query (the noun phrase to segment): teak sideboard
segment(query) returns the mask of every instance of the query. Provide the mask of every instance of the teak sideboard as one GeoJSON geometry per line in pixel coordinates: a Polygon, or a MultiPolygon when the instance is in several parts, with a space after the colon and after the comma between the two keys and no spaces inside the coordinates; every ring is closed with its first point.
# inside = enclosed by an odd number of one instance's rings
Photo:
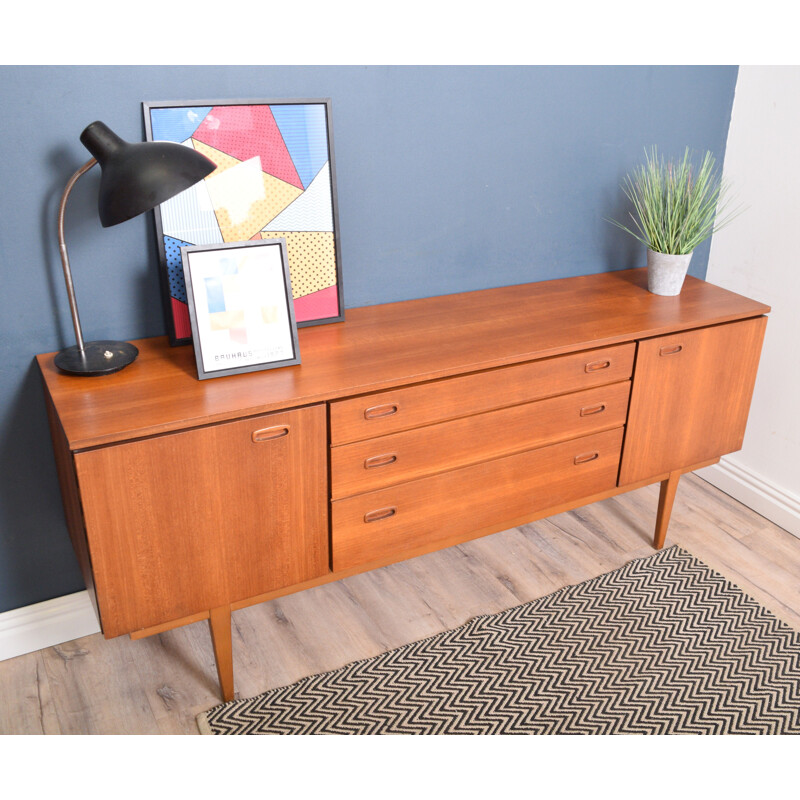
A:
{"type": "Polygon", "coordinates": [[[234,697],[230,612],[239,608],[488,534],[660,481],[654,547],[663,546],[679,476],[741,448],[769,307],[689,276],[679,297],[658,297],[646,291],[646,270],[636,269],[347,310],[345,322],[300,330],[301,365],[198,382],[192,347],[170,348],[165,337],[136,341],[140,358],[125,370],[106,377],[75,377],[58,372],[51,353],[39,357],[68,528],[105,636],[138,638],[208,618],[223,698],[234,697]]]}

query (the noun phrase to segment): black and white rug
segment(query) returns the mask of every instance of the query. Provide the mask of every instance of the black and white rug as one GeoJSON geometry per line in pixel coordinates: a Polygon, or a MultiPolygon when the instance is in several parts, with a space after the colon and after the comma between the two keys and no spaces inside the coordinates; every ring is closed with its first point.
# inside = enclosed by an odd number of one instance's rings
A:
{"type": "Polygon", "coordinates": [[[197,716],[201,733],[231,734],[800,734],[800,636],[719,574],[676,546],[631,562],[614,571],[503,612],[477,617],[460,627],[359,662],[270,691],[255,698],[232,701],[197,716]]]}

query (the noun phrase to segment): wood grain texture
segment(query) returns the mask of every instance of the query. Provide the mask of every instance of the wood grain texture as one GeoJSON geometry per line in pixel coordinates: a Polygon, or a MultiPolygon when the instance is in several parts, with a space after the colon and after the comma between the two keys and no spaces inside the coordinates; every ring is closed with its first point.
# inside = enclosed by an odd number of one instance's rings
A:
{"type": "Polygon", "coordinates": [[[331,448],[331,487],[334,500],[494,458],[624,425],[627,413],[630,381],[619,383],[449,421],[417,429],[331,448]]]}
{"type": "Polygon", "coordinates": [[[72,450],[301,405],[360,394],[592,348],[764,314],[769,307],[689,276],[679,297],[659,297],[646,291],[646,269],[621,271],[347,310],[346,323],[304,328],[298,333],[303,365],[198,382],[192,347],[170,348],[165,337],[136,341],[140,358],[121,372],[89,381],[57,372],[51,353],[37,359],[57,408],[69,444],[72,450]]]}
{"type": "Polygon", "coordinates": [[[328,569],[326,419],[323,405],[81,452],[75,456],[104,634],[114,636],[200,613],[267,590],[296,583],[323,573],[328,569]],[[290,426],[290,434],[270,441],[253,443],[252,431],[275,425],[290,426]]]}
{"type": "Polygon", "coordinates": [[[84,733],[108,735],[123,731],[132,734],[154,734],[160,732],[152,714],[141,681],[130,679],[130,675],[135,672],[136,644],[120,638],[105,642],[100,633],[41,650],[61,734],[69,735],[84,733]],[[125,709],[125,720],[121,727],[115,710],[121,707],[125,709]],[[98,649],[102,650],[102,659],[92,659],[98,649]]]}
{"type": "Polygon", "coordinates": [[[706,459],[723,455],[741,448],[757,370],[767,317],[758,317],[750,320],[660,337],[639,342],[620,476],[620,484],[635,482],[663,472],[677,470],[706,459]]]}
{"type": "Polygon", "coordinates": [[[72,546],[77,558],[86,589],[96,613],[99,619],[99,612],[94,581],[94,577],[84,523],[81,501],[73,457],[47,386],[44,385],[45,401],[63,507],[72,546]]]}
{"type": "Polygon", "coordinates": [[[129,637],[133,640],[143,639],[172,629],[179,626],[190,625],[202,620],[209,620],[211,611],[209,610],[175,620],[166,621],[159,624],[145,628],[141,628],[131,632],[129,637]]]}
{"type": "Polygon", "coordinates": [[[489,526],[501,519],[508,519],[581,498],[615,486],[618,469],[622,428],[482,463],[341,500],[332,502],[332,564],[335,571],[418,548],[443,542],[456,535],[489,526]],[[588,461],[576,463],[584,455],[588,461]]]}
{"type": "Polygon", "coordinates": [[[49,734],[60,734],[61,731],[41,650],[0,662],[0,733],[8,733],[32,735],[49,734]]]}
{"type": "MultiPolygon", "coordinates": [[[[197,733],[195,719],[197,712],[220,703],[220,687],[214,652],[207,622],[200,622],[137,641],[129,641],[125,636],[111,641],[127,643],[135,659],[136,669],[125,676],[130,683],[141,686],[156,724],[158,733],[173,734],[197,733]]],[[[232,636],[241,647],[241,640],[232,619],[232,636]]]]}
{"type": "Polygon", "coordinates": [[[210,610],[209,625],[214,652],[218,678],[223,701],[231,701],[234,697],[234,676],[231,623],[231,606],[227,605],[210,610]]]}
{"type": "MultiPolygon", "coordinates": [[[[401,558],[405,560],[428,554],[438,549],[451,547],[497,533],[503,530],[532,523],[548,517],[561,514],[587,504],[595,504],[612,497],[629,492],[634,492],[648,486],[668,479],[669,473],[634,484],[614,486],[584,497],[541,508],[534,512],[528,511],[516,518],[495,518],[491,524],[482,528],[462,529],[444,539],[436,538],[404,551],[401,558]]],[[[398,560],[398,555],[390,553],[369,563],[361,564],[335,571],[295,586],[274,591],[233,603],[232,610],[237,610],[297,592],[303,591],[390,565],[398,560]]],[[[716,464],[720,459],[713,459],[693,466],[685,471],[690,472],[716,464]]],[[[185,620],[177,620],[161,629],[166,630],[195,621],[189,618],[185,620]]],[[[161,631],[157,627],[154,632],[161,631]]]]}
{"type": "Polygon", "coordinates": [[[670,473],[669,478],[660,482],[660,489],[654,536],[654,549],[661,549],[664,545],[676,493],[681,475],[680,471],[675,471],[670,473]]]}
{"type": "Polygon", "coordinates": [[[335,445],[384,435],[441,421],[465,416],[624,380],[631,376],[635,346],[631,343],[610,348],[603,348],[477,373],[330,403],[331,443],[335,445]]]}
{"type": "MultiPolygon", "coordinates": [[[[762,305],[692,279],[678,298],[662,298],[643,291],[644,272],[634,270],[354,310],[347,323],[303,330],[303,366],[198,382],[184,353],[153,340],[138,342],[141,357],[125,371],[92,382],[58,374],[48,356],[40,356],[69,524],[94,579],[104,633],[143,636],[206,617],[210,620],[223,695],[233,695],[233,633],[228,612],[277,593],[287,593],[334,579],[329,567],[340,574],[464,541],[651,480],[658,480],[740,446],[763,332],[762,305]],[[616,483],[634,350],[638,353],[625,464],[616,483]],[[330,553],[328,549],[328,409],[334,473],[330,553]],[[653,418],[649,401],[664,394],[673,417],[653,418]],[[369,475],[388,476],[372,482],[352,468],[354,454],[369,475]],[[652,364],[677,363],[666,374],[652,364]]],[[[658,515],[657,540],[665,535],[674,486],[671,481],[658,515]]]]}

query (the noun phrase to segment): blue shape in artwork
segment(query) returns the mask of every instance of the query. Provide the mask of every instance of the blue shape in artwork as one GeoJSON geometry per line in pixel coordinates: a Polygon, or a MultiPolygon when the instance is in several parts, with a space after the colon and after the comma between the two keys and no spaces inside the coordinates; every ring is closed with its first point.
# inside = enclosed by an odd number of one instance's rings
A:
{"type": "Polygon", "coordinates": [[[154,141],[162,141],[183,142],[192,136],[207,114],[211,111],[212,107],[182,107],[180,108],[151,108],[150,112],[152,136],[154,141]]]}
{"type": "Polygon", "coordinates": [[[206,295],[209,313],[224,312],[226,309],[224,291],[221,279],[217,277],[206,277],[205,282],[206,295]]]}
{"type": "Polygon", "coordinates": [[[187,303],[187,298],[180,247],[192,245],[192,243],[184,241],[168,236],[164,236],[165,253],[168,279],[171,298],[172,297],[184,303],[187,303]]]}
{"type": "Polygon", "coordinates": [[[328,146],[326,108],[325,104],[310,104],[306,105],[270,105],[272,112],[304,188],[308,187],[311,182],[328,160],[328,146]]]}
{"type": "Polygon", "coordinates": [[[227,256],[220,259],[219,264],[219,270],[221,274],[226,275],[238,274],[238,261],[236,257],[231,256],[227,256]]]}

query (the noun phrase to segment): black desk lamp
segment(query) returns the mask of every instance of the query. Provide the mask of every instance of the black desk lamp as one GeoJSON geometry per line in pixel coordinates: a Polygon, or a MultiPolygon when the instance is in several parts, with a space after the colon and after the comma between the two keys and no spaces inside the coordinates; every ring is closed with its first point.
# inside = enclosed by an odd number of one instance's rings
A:
{"type": "Polygon", "coordinates": [[[98,206],[101,225],[107,227],[123,222],[155,207],[201,180],[217,168],[213,162],[190,147],[168,142],[128,143],[117,136],[102,122],[97,121],[89,125],[79,138],[93,157],[72,176],[65,188],[59,208],[58,233],[61,257],[77,344],[58,353],[55,358],[57,368],[72,374],[92,376],[116,372],[133,362],[138,354],[137,348],[127,342],[107,341],[84,342],[81,329],[64,235],[64,218],[67,199],[76,181],[98,162],[102,171],[98,206]]]}

